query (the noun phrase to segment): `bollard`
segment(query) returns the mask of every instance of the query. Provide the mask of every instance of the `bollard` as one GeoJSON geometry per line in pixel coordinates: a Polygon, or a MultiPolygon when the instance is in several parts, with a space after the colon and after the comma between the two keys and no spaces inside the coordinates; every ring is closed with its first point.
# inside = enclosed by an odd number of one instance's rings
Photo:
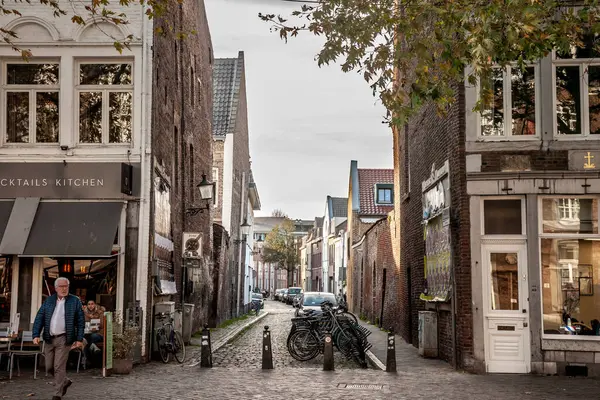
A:
{"type": "Polygon", "coordinates": [[[324,358],[323,371],[334,371],[334,362],[333,343],[331,333],[327,332],[324,335],[324,348],[323,352],[324,354],[324,358]]]}
{"type": "Polygon", "coordinates": [[[273,369],[273,359],[272,354],[271,337],[271,333],[268,326],[265,325],[263,335],[262,358],[262,370],[269,369],[273,369]]]}
{"type": "Polygon", "coordinates": [[[212,357],[212,348],[210,335],[210,331],[207,324],[202,331],[201,350],[201,361],[200,366],[203,368],[213,368],[212,357]]]}
{"type": "Polygon", "coordinates": [[[393,328],[390,328],[390,332],[388,333],[387,346],[386,368],[386,372],[397,372],[396,363],[395,337],[394,333],[393,328]]]}

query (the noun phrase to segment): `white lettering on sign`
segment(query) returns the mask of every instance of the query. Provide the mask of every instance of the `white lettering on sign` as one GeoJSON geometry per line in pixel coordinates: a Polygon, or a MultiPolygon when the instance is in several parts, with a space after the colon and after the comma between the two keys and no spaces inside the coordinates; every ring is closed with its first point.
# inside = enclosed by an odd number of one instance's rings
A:
{"type": "Polygon", "coordinates": [[[33,178],[29,179],[17,178],[0,178],[0,187],[46,187],[53,184],[56,187],[104,187],[104,178],[59,178],[52,180],[45,178],[33,178]]]}

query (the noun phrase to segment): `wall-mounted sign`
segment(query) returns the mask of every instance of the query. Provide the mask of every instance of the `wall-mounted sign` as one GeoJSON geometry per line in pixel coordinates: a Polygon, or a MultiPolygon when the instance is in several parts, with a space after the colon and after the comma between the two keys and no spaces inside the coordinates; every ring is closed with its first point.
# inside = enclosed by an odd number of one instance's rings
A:
{"type": "Polygon", "coordinates": [[[569,170],[589,171],[593,171],[600,170],[600,150],[575,150],[573,151],[569,151],[568,155],[569,159],[569,170]]]}
{"type": "Polygon", "coordinates": [[[447,160],[442,167],[438,169],[435,168],[435,164],[432,165],[431,174],[429,178],[426,181],[422,182],[423,200],[423,220],[427,220],[436,216],[443,210],[449,206],[449,175],[448,177],[449,164],[447,160]]]}
{"type": "Polygon", "coordinates": [[[0,198],[35,197],[51,199],[118,199],[127,198],[129,194],[139,198],[140,190],[140,172],[139,163],[124,168],[122,163],[62,163],[50,162],[48,163],[0,163],[0,198]],[[128,182],[123,182],[124,178],[128,182]]]}

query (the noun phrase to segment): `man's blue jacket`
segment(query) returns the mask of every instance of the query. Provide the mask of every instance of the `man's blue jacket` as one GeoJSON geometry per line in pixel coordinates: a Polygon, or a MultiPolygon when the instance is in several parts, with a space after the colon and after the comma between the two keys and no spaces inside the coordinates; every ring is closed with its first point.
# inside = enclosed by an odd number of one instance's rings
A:
{"type": "MultiPolygon", "coordinates": [[[[66,344],[69,345],[77,341],[81,342],[83,340],[85,327],[85,317],[83,311],[81,302],[78,297],[70,294],[65,299],[65,316],[66,338],[66,344]]],[[[33,338],[39,337],[43,329],[43,340],[51,344],[50,327],[51,319],[55,309],[58,295],[54,294],[48,297],[39,310],[34,321],[33,332],[33,338]]]]}

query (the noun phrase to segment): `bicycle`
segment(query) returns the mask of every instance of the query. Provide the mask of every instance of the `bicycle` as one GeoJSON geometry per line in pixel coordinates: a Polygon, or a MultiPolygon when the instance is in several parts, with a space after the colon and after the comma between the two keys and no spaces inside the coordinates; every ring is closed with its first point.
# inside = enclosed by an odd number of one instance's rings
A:
{"type": "Polygon", "coordinates": [[[178,363],[184,363],[186,351],[181,333],[175,330],[173,326],[173,319],[169,314],[163,313],[157,314],[158,320],[168,320],[156,331],[156,339],[160,356],[163,363],[169,363],[171,354],[173,354],[178,363]]]}

